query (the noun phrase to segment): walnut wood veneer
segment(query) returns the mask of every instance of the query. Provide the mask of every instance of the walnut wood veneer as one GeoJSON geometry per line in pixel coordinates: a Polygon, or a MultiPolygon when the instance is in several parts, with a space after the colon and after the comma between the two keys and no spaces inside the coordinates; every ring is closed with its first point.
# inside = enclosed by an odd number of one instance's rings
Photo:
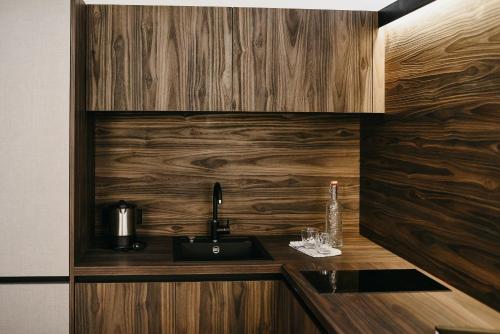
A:
{"type": "Polygon", "coordinates": [[[260,235],[298,233],[303,226],[315,226],[323,228],[329,182],[335,179],[340,183],[339,198],[344,207],[343,223],[347,232],[358,231],[359,163],[359,121],[356,116],[333,114],[186,114],[97,117],[95,136],[96,215],[96,234],[102,235],[106,227],[102,223],[102,211],[104,207],[122,199],[135,203],[144,208],[144,224],[138,226],[138,235],[194,235],[207,234],[212,208],[212,186],[217,181],[221,183],[223,190],[223,203],[220,209],[220,217],[231,220],[231,234],[260,235]]]}
{"type": "Polygon", "coordinates": [[[87,90],[87,106],[88,110],[127,111],[152,111],[165,110],[208,111],[231,110],[232,34],[231,36],[232,8],[210,7],[138,6],[88,6],[87,90]]]}
{"type": "Polygon", "coordinates": [[[468,0],[460,1],[440,0],[426,7],[385,27],[386,32],[386,115],[379,121],[368,121],[362,126],[361,163],[361,233],[371,238],[391,250],[500,311],[500,49],[500,2],[493,0],[468,0]]]}
{"type": "Polygon", "coordinates": [[[373,112],[373,43],[377,22],[376,12],[330,11],[286,9],[211,8],[197,7],[141,6],[89,6],[88,15],[87,82],[87,109],[97,111],[230,111],[321,112],[373,112]]]}
{"type": "Polygon", "coordinates": [[[234,8],[233,57],[233,97],[235,109],[243,111],[310,112],[372,112],[372,99],[373,41],[376,23],[376,13],[368,12],[279,9],[234,8]]]}
{"type": "Polygon", "coordinates": [[[282,281],[205,281],[201,282],[192,282],[108,283],[76,283],[76,333],[109,334],[118,332],[123,334],[164,333],[191,334],[200,333],[237,333],[260,334],[319,333],[315,325],[282,281]]]}

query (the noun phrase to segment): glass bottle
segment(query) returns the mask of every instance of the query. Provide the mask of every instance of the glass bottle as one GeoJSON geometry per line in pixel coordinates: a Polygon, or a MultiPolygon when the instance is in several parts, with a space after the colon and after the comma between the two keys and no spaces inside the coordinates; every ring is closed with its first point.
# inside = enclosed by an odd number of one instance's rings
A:
{"type": "Polygon", "coordinates": [[[337,191],[338,181],[331,181],[330,188],[330,198],[327,204],[326,209],[326,223],[325,230],[330,236],[330,242],[332,247],[340,249],[343,245],[342,227],[341,214],[341,207],[337,199],[337,191]]]}

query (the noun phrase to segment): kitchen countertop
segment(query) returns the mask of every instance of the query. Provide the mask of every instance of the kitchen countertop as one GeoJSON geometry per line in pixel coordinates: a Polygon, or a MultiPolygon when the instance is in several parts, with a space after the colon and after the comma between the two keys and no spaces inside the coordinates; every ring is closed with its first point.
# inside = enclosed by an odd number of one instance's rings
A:
{"type": "Polygon", "coordinates": [[[240,274],[251,273],[258,274],[275,273],[280,274],[283,264],[300,263],[308,263],[312,261],[317,265],[354,263],[361,267],[369,267],[375,264],[384,265],[388,268],[412,268],[411,264],[365,238],[358,235],[346,235],[345,240],[345,245],[342,256],[327,258],[312,258],[295,250],[288,246],[289,240],[299,240],[300,236],[272,236],[258,237],[260,242],[273,258],[273,260],[216,262],[173,262],[172,237],[151,237],[139,238],[147,243],[147,247],[141,251],[118,252],[106,247],[102,239],[98,239],[85,255],[74,269],[74,276],[103,275],[107,276],[118,275],[169,275],[212,274],[240,274]]]}
{"type": "Polygon", "coordinates": [[[348,333],[358,332],[393,333],[433,333],[436,326],[490,329],[500,329],[500,313],[490,308],[430,275],[439,282],[451,289],[451,291],[427,292],[359,293],[320,294],[314,288],[301,274],[300,270],[377,269],[395,269],[416,268],[412,264],[361,236],[357,235],[346,235],[342,256],[327,258],[311,258],[287,246],[290,240],[299,240],[298,236],[274,236],[258,237],[262,244],[274,259],[266,261],[233,261],[224,263],[218,262],[173,262],[172,237],[153,237],[140,239],[147,242],[147,249],[135,252],[116,252],[105,247],[102,241],[97,241],[78,263],[73,272],[75,276],[158,275],[281,274],[312,314],[327,332],[348,333]]]}
{"type": "MultiPolygon", "coordinates": [[[[417,292],[365,293],[345,293],[319,294],[300,272],[302,270],[316,269],[316,265],[291,265],[285,264],[283,268],[283,273],[286,279],[310,311],[328,332],[335,333],[434,333],[436,326],[455,328],[500,329],[500,317],[499,313],[430,275],[434,279],[451,289],[451,291],[417,292]]],[[[356,265],[349,264],[345,266],[333,266],[327,269],[359,269],[356,265]]],[[[374,265],[378,269],[387,267],[374,265]]]]}

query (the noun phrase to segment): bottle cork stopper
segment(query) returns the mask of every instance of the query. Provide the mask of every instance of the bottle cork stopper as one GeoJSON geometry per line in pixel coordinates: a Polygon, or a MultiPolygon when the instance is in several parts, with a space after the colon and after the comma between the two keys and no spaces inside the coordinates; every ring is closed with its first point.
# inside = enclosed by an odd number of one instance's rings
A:
{"type": "Polygon", "coordinates": [[[331,185],[337,185],[338,183],[338,181],[334,180],[332,182],[331,180],[331,185]]]}

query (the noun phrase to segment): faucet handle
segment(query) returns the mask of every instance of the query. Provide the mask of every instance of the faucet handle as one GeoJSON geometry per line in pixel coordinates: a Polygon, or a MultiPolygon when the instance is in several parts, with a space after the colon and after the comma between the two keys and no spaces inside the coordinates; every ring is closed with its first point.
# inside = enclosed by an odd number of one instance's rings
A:
{"type": "Polygon", "coordinates": [[[226,220],[226,221],[225,225],[221,225],[217,230],[219,233],[224,234],[228,234],[230,233],[230,229],[229,224],[230,226],[229,220],[226,220]]]}

